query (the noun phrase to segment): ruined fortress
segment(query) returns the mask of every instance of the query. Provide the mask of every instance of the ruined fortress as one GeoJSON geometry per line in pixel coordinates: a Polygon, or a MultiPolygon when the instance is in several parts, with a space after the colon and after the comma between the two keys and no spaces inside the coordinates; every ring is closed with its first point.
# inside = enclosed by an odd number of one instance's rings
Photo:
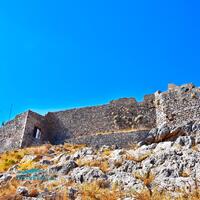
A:
{"type": "Polygon", "coordinates": [[[169,84],[167,92],[162,92],[158,91],[153,94],[144,96],[143,102],[138,102],[133,98],[124,98],[112,101],[108,104],[99,106],[88,107],[57,112],[49,112],[47,115],[43,116],[31,111],[28,111],[17,116],[13,120],[8,122],[0,128],[0,151],[47,143],[56,144],[60,144],[73,138],[80,138],[84,136],[91,136],[99,134],[104,134],[108,133],[117,134],[121,132],[127,132],[132,134],[148,131],[153,128],[158,127],[166,123],[171,127],[177,126],[190,121],[200,119],[200,88],[196,87],[192,84],[186,84],[181,86],[177,86],[173,84],[169,84]]]}

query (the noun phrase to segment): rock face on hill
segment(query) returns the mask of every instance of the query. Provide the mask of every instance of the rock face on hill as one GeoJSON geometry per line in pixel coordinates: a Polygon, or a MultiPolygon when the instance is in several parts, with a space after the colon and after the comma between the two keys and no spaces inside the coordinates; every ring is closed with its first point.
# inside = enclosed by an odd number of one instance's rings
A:
{"type": "MultiPolygon", "coordinates": [[[[163,125],[159,128],[153,129],[148,133],[147,137],[134,146],[125,148],[118,148],[115,146],[90,147],[65,144],[66,145],[53,146],[47,145],[45,150],[41,151],[42,146],[26,150],[26,154],[10,166],[8,170],[0,173],[0,192],[4,191],[8,185],[15,185],[15,190],[12,194],[12,197],[26,199],[57,199],[60,194],[63,198],[72,200],[89,199],[109,199],[109,195],[113,195],[111,199],[121,199],[125,200],[138,199],[142,200],[142,195],[149,199],[163,199],[162,195],[175,199],[182,196],[182,199],[188,199],[192,196],[197,199],[199,198],[200,178],[200,121],[193,121],[173,128],[163,125]],[[155,198],[155,194],[160,195],[155,198]]],[[[13,157],[16,152],[21,152],[19,150],[12,153],[13,157]]]]}

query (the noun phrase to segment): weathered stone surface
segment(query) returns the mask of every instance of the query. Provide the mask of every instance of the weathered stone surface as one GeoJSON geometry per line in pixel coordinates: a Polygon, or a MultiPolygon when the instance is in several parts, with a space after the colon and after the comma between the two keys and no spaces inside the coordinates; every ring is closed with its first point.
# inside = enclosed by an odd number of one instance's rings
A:
{"type": "Polygon", "coordinates": [[[65,175],[69,173],[70,171],[78,166],[73,160],[69,160],[71,161],[68,161],[65,163],[61,165],[58,164],[58,165],[50,167],[48,170],[49,174],[58,174],[56,173],[60,174],[65,175]]]}
{"type": "Polygon", "coordinates": [[[28,190],[26,187],[18,187],[17,190],[16,194],[19,195],[24,196],[28,196],[29,195],[28,190]]]}
{"type": "Polygon", "coordinates": [[[146,95],[143,102],[138,102],[133,98],[120,98],[122,99],[112,101],[106,105],[67,110],[65,111],[48,113],[46,116],[42,116],[36,113],[29,111],[20,115],[0,128],[0,151],[1,151],[34,145],[39,145],[44,143],[61,144],[66,140],[71,143],[81,143],[81,141],[92,146],[112,145],[116,145],[120,147],[124,147],[126,143],[133,144],[141,142],[146,135],[142,130],[147,132],[151,130],[146,139],[146,143],[150,144],[154,142],[159,142],[180,135],[188,134],[199,130],[200,106],[200,88],[196,87],[191,87],[192,83],[180,86],[169,86],[169,90],[165,92],[157,92],[151,95],[146,95]],[[120,134],[127,131],[136,135],[137,136],[125,135],[120,138],[120,134]],[[109,133],[113,133],[107,135],[93,136],[99,134],[106,134],[109,133]],[[36,135],[39,130],[40,135],[36,137],[36,135]]]}
{"type": "Polygon", "coordinates": [[[79,168],[75,168],[70,174],[70,178],[76,182],[78,183],[89,182],[96,181],[94,180],[101,179],[105,179],[106,177],[104,173],[97,167],[77,167],[79,168]]]}
{"type": "Polygon", "coordinates": [[[170,133],[170,130],[168,126],[166,125],[168,124],[165,124],[163,125],[159,128],[157,133],[156,136],[156,140],[157,142],[162,141],[168,137],[170,133]]]}
{"type": "Polygon", "coordinates": [[[145,189],[147,187],[142,183],[143,182],[133,177],[133,175],[128,173],[122,172],[117,172],[113,174],[111,174],[108,178],[108,180],[112,182],[112,183],[116,183],[120,185],[125,189],[131,189],[139,192],[140,191],[145,189]]]}
{"type": "Polygon", "coordinates": [[[67,143],[78,144],[85,144],[96,148],[98,146],[100,147],[104,145],[112,147],[113,145],[117,145],[119,149],[120,148],[127,148],[133,145],[133,144],[137,144],[139,141],[143,141],[146,137],[148,133],[148,131],[137,131],[139,132],[121,133],[115,133],[102,135],[84,136],[76,138],[66,140],[67,143]]]}
{"type": "Polygon", "coordinates": [[[69,187],[68,190],[68,196],[70,200],[75,200],[78,192],[78,190],[72,187],[69,187]]]}
{"type": "Polygon", "coordinates": [[[84,156],[91,155],[93,155],[94,151],[92,148],[85,147],[87,148],[84,148],[78,151],[74,154],[72,158],[74,159],[78,159],[84,156]]]}
{"type": "Polygon", "coordinates": [[[191,136],[181,136],[179,137],[178,137],[174,144],[174,145],[178,145],[183,146],[186,148],[191,148],[195,143],[195,138],[191,136]]]}
{"type": "Polygon", "coordinates": [[[12,179],[13,176],[11,174],[7,173],[2,173],[4,174],[0,174],[0,185],[5,185],[8,181],[12,179]]]}

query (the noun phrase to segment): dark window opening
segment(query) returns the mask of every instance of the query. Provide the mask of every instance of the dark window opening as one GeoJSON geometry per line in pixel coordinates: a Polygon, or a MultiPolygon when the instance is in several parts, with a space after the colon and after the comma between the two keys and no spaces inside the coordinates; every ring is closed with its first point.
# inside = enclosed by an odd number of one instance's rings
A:
{"type": "Polygon", "coordinates": [[[39,128],[35,127],[33,133],[33,137],[36,139],[40,139],[41,137],[41,130],[39,128]]]}

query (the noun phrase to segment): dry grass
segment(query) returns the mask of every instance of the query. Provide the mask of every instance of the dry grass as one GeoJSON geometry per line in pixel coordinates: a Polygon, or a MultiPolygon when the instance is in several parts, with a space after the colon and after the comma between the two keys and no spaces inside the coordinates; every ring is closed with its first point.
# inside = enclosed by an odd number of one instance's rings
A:
{"type": "Polygon", "coordinates": [[[118,168],[121,166],[122,166],[123,162],[123,159],[119,159],[121,160],[118,160],[114,162],[114,166],[118,168]]]}
{"type": "Polygon", "coordinates": [[[62,145],[63,146],[63,150],[69,152],[70,153],[74,153],[79,150],[87,146],[84,144],[74,144],[64,143],[66,144],[62,145]]]}
{"type": "Polygon", "coordinates": [[[21,163],[18,168],[20,170],[29,170],[34,168],[35,167],[35,163],[32,161],[26,161],[28,162],[21,163]]]}
{"type": "Polygon", "coordinates": [[[104,135],[108,134],[123,133],[128,133],[132,132],[145,131],[150,130],[148,128],[144,129],[146,128],[129,128],[125,129],[117,130],[109,131],[105,131],[97,132],[96,135],[104,135]]]}
{"type": "Polygon", "coordinates": [[[106,159],[98,160],[94,160],[90,161],[82,159],[78,159],[80,160],[77,160],[77,164],[80,166],[84,166],[95,167],[99,167],[103,172],[107,172],[109,169],[109,165],[107,160],[106,159]]]}
{"type": "Polygon", "coordinates": [[[80,187],[80,191],[82,199],[83,200],[118,200],[123,198],[125,194],[121,190],[116,188],[112,188],[102,187],[102,183],[100,184],[97,180],[96,182],[90,183],[86,183],[81,185],[80,187]]]}
{"type": "Polygon", "coordinates": [[[126,160],[131,160],[137,162],[141,162],[147,158],[151,155],[151,153],[147,153],[142,155],[139,157],[138,158],[131,155],[127,153],[126,154],[126,160]]]}
{"type": "Polygon", "coordinates": [[[46,145],[38,146],[37,146],[26,148],[26,151],[29,153],[27,154],[42,155],[48,154],[47,153],[49,150],[51,146],[50,144],[44,144],[46,145]]]}
{"type": "Polygon", "coordinates": [[[184,171],[182,171],[179,175],[182,177],[189,177],[191,173],[190,171],[186,170],[184,171]]]}
{"type": "Polygon", "coordinates": [[[1,196],[0,200],[5,200],[10,198],[13,197],[14,194],[15,196],[16,190],[19,185],[20,184],[18,180],[14,179],[13,179],[11,180],[7,183],[7,184],[0,187],[0,198],[1,196]]]}
{"type": "Polygon", "coordinates": [[[102,156],[102,157],[109,156],[110,156],[111,152],[111,150],[109,149],[105,149],[104,151],[103,149],[102,156]]]}
{"type": "Polygon", "coordinates": [[[27,152],[24,148],[23,150],[18,150],[7,152],[0,154],[0,173],[6,171],[15,164],[17,164],[24,156],[25,154],[26,156],[27,152]]]}
{"type": "Polygon", "coordinates": [[[192,150],[195,151],[199,152],[197,151],[199,151],[199,147],[197,145],[193,145],[195,146],[192,146],[192,150]]]}
{"type": "Polygon", "coordinates": [[[147,187],[155,180],[155,175],[149,172],[149,173],[144,174],[136,173],[133,174],[134,177],[141,180],[147,187]]]}
{"type": "Polygon", "coordinates": [[[134,198],[137,200],[200,200],[200,190],[198,189],[192,192],[193,193],[188,193],[184,191],[180,192],[179,196],[175,197],[174,197],[168,192],[163,191],[159,191],[156,189],[155,189],[151,192],[146,190],[142,191],[139,193],[133,193],[134,198]]]}
{"type": "Polygon", "coordinates": [[[133,193],[133,197],[137,200],[176,200],[173,198],[171,198],[169,194],[160,192],[161,191],[155,190],[151,192],[147,190],[144,190],[139,193],[133,193]]]}
{"type": "Polygon", "coordinates": [[[44,145],[40,146],[32,147],[24,149],[20,149],[12,151],[7,152],[0,154],[0,172],[2,172],[6,171],[15,164],[19,163],[24,156],[27,155],[42,155],[46,154],[50,147],[50,145],[44,145]]]}
{"type": "Polygon", "coordinates": [[[57,153],[60,152],[69,152],[73,153],[82,148],[86,146],[84,145],[73,145],[69,144],[54,146],[49,145],[51,144],[44,144],[46,145],[37,146],[21,149],[10,151],[5,152],[0,154],[0,173],[3,172],[7,171],[9,168],[16,164],[19,164],[20,166],[21,170],[32,169],[30,168],[34,167],[34,163],[33,161],[25,163],[20,164],[19,163],[24,156],[27,155],[36,155],[38,156],[36,160],[34,161],[40,160],[40,156],[48,155],[48,150],[49,152],[50,148],[54,149],[57,153]]]}

